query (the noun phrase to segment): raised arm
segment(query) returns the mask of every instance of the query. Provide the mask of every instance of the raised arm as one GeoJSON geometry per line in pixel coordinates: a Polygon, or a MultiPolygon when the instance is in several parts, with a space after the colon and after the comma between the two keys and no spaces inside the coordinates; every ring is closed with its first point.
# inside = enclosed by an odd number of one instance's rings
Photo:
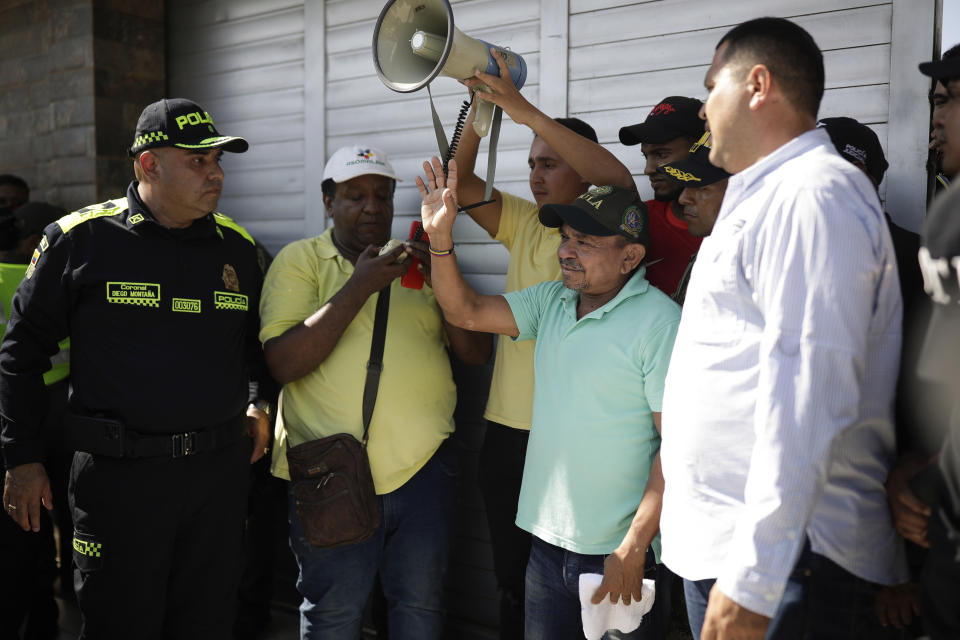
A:
{"type": "MultiPolygon", "coordinates": [[[[475,102],[463,129],[458,147],[454,157],[458,181],[459,201],[468,204],[483,201],[486,181],[475,174],[475,167],[480,141],[479,137],[472,126],[477,106],[475,102]]],[[[493,203],[469,209],[468,214],[492,237],[498,234],[502,209],[502,197],[499,191],[494,189],[491,196],[493,203]]],[[[451,162],[450,172],[455,171],[451,162]]]]}
{"type": "MultiPolygon", "coordinates": [[[[557,122],[526,100],[510,79],[510,74],[505,60],[493,49],[500,68],[500,77],[477,71],[474,78],[465,80],[464,84],[473,89],[481,85],[487,85],[493,92],[477,91],[476,95],[478,99],[492,102],[500,107],[515,123],[528,126],[585,180],[595,185],[611,185],[632,189],[636,188],[630,170],[604,147],[586,138],[557,122]]],[[[460,202],[469,203],[471,195],[461,192],[460,202]]],[[[473,159],[477,155],[474,148],[473,159]]]]}
{"type": "Polygon", "coordinates": [[[446,184],[439,158],[433,157],[433,166],[428,162],[423,163],[428,182],[417,176],[417,185],[422,198],[421,214],[424,228],[431,238],[431,277],[435,296],[448,322],[456,326],[475,331],[482,331],[516,337],[520,334],[512,312],[503,295],[479,295],[464,279],[457,266],[453,250],[452,228],[457,212],[457,177],[456,160],[450,162],[449,189],[446,184]],[[441,255],[449,250],[449,254],[441,255]]]}

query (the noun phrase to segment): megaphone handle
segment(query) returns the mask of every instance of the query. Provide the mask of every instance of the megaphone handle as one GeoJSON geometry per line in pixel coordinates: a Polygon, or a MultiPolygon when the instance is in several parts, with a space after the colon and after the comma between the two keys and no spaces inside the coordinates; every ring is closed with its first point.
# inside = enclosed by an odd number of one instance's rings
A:
{"type": "Polygon", "coordinates": [[[484,195],[483,201],[489,201],[491,198],[495,176],[496,164],[496,152],[501,123],[502,113],[502,109],[498,106],[496,106],[493,114],[488,153],[488,162],[484,195]]]}
{"type": "MultiPolygon", "coordinates": [[[[482,138],[488,135],[495,106],[492,102],[480,100],[474,117],[473,126],[478,137],[482,138]]],[[[482,87],[478,89],[476,90],[482,90],[482,87]]]]}

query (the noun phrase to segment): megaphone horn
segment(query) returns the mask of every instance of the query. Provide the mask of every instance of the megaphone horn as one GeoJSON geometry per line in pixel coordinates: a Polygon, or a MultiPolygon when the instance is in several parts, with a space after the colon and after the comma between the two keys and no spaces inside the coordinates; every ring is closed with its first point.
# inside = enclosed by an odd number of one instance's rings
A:
{"type": "MultiPolygon", "coordinates": [[[[440,74],[460,80],[472,77],[475,69],[498,76],[500,67],[490,51],[491,47],[501,53],[506,61],[514,84],[519,90],[526,80],[526,64],[522,57],[504,48],[467,36],[454,26],[452,10],[448,0],[390,0],[382,9],[373,33],[373,57],[378,76],[387,87],[398,92],[414,92],[426,86],[440,74]]],[[[494,104],[481,101],[474,122],[474,128],[481,137],[488,133],[494,104]]]]}

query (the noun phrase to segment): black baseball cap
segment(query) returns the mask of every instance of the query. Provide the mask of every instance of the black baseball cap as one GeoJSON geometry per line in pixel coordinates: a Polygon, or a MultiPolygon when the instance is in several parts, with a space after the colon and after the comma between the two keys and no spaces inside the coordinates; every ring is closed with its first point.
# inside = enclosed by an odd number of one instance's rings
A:
{"type": "Polygon", "coordinates": [[[954,46],[942,54],[941,59],[922,63],[918,65],[920,72],[937,80],[960,77],[960,44],[954,46]]]}
{"type": "Polygon", "coordinates": [[[866,167],[868,173],[878,186],[881,182],[888,167],[888,163],[877,135],[871,128],[852,118],[846,117],[822,118],[816,125],[825,129],[838,152],[848,160],[861,163],[866,167]]]}
{"type": "Polygon", "coordinates": [[[558,228],[565,222],[577,231],[596,236],[610,236],[619,234],[634,242],[649,246],[649,222],[647,208],[636,191],[613,186],[598,186],[592,188],[569,204],[549,204],[542,207],[539,212],[539,220],[545,227],[558,228]]]}
{"type": "Polygon", "coordinates": [[[731,175],[721,168],[717,167],[710,162],[709,155],[712,147],[711,140],[711,132],[707,131],[690,149],[687,157],[682,160],[662,165],[657,168],[657,172],[664,174],[686,187],[695,188],[704,187],[727,178],[731,175]]]}
{"type": "Polygon", "coordinates": [[[630,146],[642,143],[665,143],[682,136],[700,137],[705,130],[705,121],[698,117],[702,104],[699,99],[677,96],[671,96],[664,99],[651,110],[643,123],[622,127],[619,132],[619,137],[622,144],[630,146]]]}
{"type": "Polygon", "coordinates": [[[960,360],[957,356],[957,350],[960,345],[960,283],[958,279],[958,265],[960,261],[960,185],[955,185],[939,196],[935,201],[923,225],[919,258],[924,281],[924,288],[934,303],[934,307],[922,348],[918,364],[918,373],[923,377],[956,384],[960,381],[960,360]]]}
{"type": "Polygon", "coordinates": [[[170,146],[190,150],[206,150],[218,148],[237,153],[246,152],[249,146],[247,141],[239,137],[221,135],[214,126],[212,117],[195,102],[181,98],[161,99],[149,105],[143,110],[138,121],[133,144],[128,153],[133,156],[147,149],[170,146]]]}

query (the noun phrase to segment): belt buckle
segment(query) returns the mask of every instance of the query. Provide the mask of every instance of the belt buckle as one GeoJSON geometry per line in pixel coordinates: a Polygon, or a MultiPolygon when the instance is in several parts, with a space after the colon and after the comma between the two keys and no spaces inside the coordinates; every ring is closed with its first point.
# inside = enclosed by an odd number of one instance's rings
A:
{"type": "Polygon", "coordinates": [[[177,458],[191,455],[196,453],[196,432],[186,432],[188,433],[175,434],[171,436],[172,448],[172,457],[177,458]]]}

